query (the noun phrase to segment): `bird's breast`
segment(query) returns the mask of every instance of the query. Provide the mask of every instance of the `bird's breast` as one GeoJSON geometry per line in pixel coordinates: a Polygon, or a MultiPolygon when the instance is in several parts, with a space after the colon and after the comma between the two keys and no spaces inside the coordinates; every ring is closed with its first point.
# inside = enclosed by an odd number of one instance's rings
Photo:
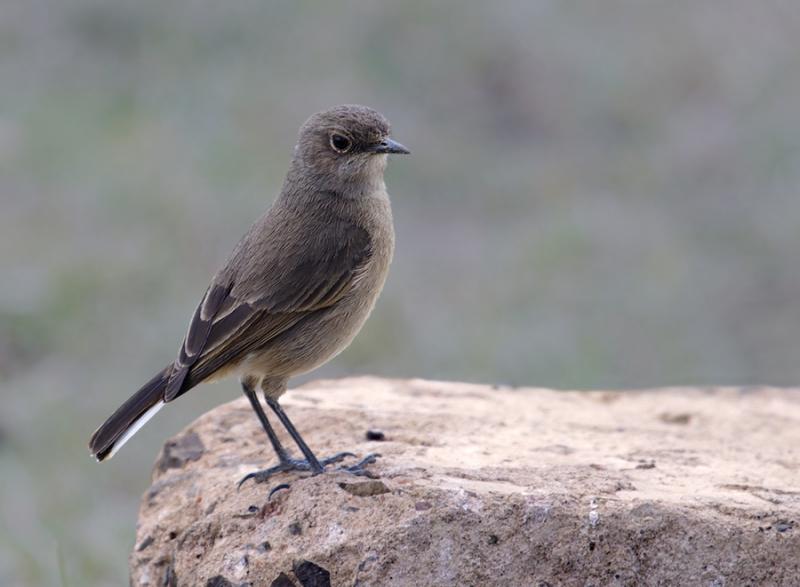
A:
{"type": "Polygon", "coordinates": [[[352,299],[355,304],[367,306],[370,311],[381,291],[387,277],[394,251],[395,237],[390,202],[384,189],[363,201],[359,222],[370,236],[370,252],[368,260],[359,271],[353,282],[350,293],[347,297],[352,299]]]}

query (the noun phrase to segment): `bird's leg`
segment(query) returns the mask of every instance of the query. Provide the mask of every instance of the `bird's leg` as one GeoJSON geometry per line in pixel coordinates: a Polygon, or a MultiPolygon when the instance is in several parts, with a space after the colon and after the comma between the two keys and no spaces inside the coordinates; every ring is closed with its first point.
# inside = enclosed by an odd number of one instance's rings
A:
{"type": "Polygon", "coordinates": [[[281,463],[286,463],[291,460],[286,450],[281,443],[269,422],[266,414],[261,405],[254,388],[249,381],[243,381],[242,386],[244,393],[250,402],[255,412],[275,451],[278,456],[281,463]]]}
{"type": "Polygon", "coordinates": [[[277,400],[269,396],[265,396],[266,402],[276,415],[289,433],[305,457],[313,474],[315,475],[323,472],[323,468],[319,461],[300,435],[282,408],[277,400]]]}
{"type": "MultiPolygon", "coordinates": [[[[322,460],[318,460],[302,438],[280,405],[277,399],[267,396],[265,398],[268,405],[273,410],[306,457],[307,462],[311,464],[311,469],[314,475],[321,473],[326,465],[338,462],[347,456],[356,456],[352,453],[348,452],[342,452],[322,460]],[[314,466],[314,462],[319,466],[318,471],[314,466]]],[[[371,473],[365,469],[366,465],[374,463],[380,455],[372,453],[368,455],[358,463],[349,467],[340,467],[340,469],[355,475],[364,476],[371,476],[371,473]]]]}
{"type": "Polygon", "coordinates": [[[341,452],[327,458],[319,460],[308,447],[276,400],[272,400],[265,394],[267,402],[284,425],[303,453],[306,459],[294,459],[290,457],[287,451],[280,442],[271,426],[252,385],[246,381],[242,383],[243,389],[259,419],[280,461],[277,465],[248,474],[239,481],[238,487],[251,478],[260,483],[267,480],[276,473],[290,471],[311,471],[312,475],[322,473],[327,465],[336,463],[349,456],[356,456],[352,453],[341,452]]]}

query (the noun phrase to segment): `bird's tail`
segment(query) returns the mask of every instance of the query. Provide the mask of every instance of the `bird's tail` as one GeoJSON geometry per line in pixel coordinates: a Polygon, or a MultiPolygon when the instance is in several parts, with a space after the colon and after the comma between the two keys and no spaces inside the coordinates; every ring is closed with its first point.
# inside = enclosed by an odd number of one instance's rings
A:
{"type": "Polygon", "coordinates": [[[157,374],[123,404],[94,432],[89,442],[90,454],[99,462],[112,457],[127,440],[135,434],[164,404],[163,395],[168,382],[172,366],[170,365],[157,374]]]}

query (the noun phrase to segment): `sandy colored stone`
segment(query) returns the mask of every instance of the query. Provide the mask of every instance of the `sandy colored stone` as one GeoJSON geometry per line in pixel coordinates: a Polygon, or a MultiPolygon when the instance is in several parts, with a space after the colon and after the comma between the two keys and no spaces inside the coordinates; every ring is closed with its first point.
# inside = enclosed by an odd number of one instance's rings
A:
{"type": "Polygon", "coordinates": [[[381,478],[373,481],[336,471],[312,478],[282,473],[271,484],[246,484],[237,492],[236,481],[252,470],[274,464],[274,456],[245,398],[211,410],[168,443],[155,468],[152,486],[143,497],[131,567],[132,585],[268,586],[304,585],[415,586],[705,585],[712,586],[800,585],[800,391],[768,388],[669,389],[616,392],[570,392],[411,380],[405,381],[361,378],[314,382],[285,395],[284,406],[313,449],[321,456],[344,450],[384,455],[371,469],[381,478]],[[292,485],[267,500],[268,489],[285,481],[292,485]],[[366,430],[383,432],[384,441],[367,441],[366,430]]]}

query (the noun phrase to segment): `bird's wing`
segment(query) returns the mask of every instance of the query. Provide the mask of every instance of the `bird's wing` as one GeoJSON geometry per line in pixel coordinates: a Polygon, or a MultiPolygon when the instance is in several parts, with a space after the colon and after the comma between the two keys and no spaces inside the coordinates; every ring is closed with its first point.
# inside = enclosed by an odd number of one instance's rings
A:
{"type": "Polygon", "coordinates": [[[335,304],[349,288],[371,255],[371,242],[367,230],[351,224],[339,222],[317,226],[307,240],[272,238],[276,242],[282,242],[282,247],[243,247],[234,254],[248,260],[243,269],[226,276],[224,272],[217,276],[195,311],[164,395],[165,401],[170,401],[227,365],[236,362],[294,326],[306,316],[335,304]]]}

